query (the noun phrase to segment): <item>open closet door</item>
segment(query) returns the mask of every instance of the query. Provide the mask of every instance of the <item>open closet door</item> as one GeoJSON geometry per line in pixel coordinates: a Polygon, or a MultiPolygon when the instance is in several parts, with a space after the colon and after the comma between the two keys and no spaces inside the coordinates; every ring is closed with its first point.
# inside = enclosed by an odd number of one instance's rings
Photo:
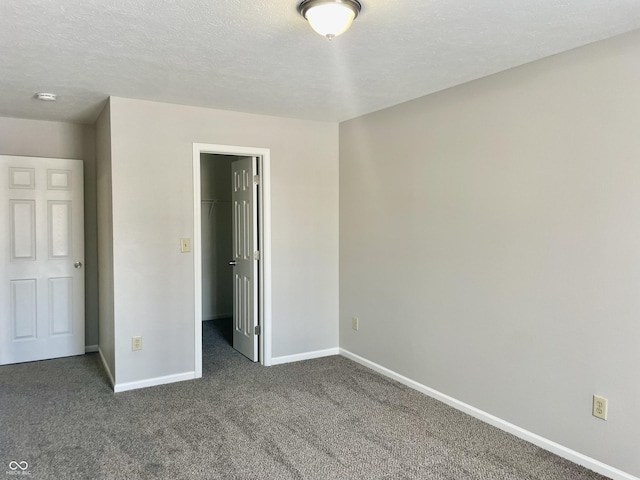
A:
{"type": "Polygon", "coordinates": [[[258,265],[259,253],[255,250],[258,244],[256,223],[257,215],[257,157],[246,157],[232,162],[232,183],[233,253],[233,303],[233,347],[254,362],[258,361],[258,274],[258,265]]]}

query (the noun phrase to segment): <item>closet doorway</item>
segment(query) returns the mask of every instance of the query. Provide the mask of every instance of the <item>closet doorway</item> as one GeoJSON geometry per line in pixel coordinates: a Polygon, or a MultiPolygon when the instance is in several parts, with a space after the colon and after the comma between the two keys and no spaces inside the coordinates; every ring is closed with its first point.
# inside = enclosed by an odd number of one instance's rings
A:
{"type": "Polygon", "coordinates": [[[193,159],[194,185],[194,221],[195,323],[196,377],[202,377],[202,351],[203,321],[220,330],[228,343],[251,360],[267,365],[271,365],[270,239],[269,151],[264,149],[194,144],[193,159]]]}
{"type": "Polygon", "coordinates": [[[238,157],[225,155],[201,154],[201,227],[202,299],[202,322],[215,322],[229,344],[233,345],[232,333],[233,315],[233,267],[229,265],[233,255],[232,187],[231,180],[232,162],[238,157]]]}

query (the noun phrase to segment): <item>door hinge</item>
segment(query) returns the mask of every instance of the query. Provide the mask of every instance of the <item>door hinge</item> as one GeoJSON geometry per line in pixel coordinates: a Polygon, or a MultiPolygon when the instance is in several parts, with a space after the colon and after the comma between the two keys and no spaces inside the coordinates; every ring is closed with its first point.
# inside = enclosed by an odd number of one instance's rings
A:
{"type": "Polygon", "coordinates": [[[258,261],[261,260],[261,256],[259,251],[254,251],[254,260],[258,261]]]}
{"type": "Polygon", "coordinates": [[[259,185],[260,183],[260,176],[258,175],[254,175],[253,180],[255,185],[259,185]]]}
{"type": "Polygon", "coordinates": [[[254,329],[255,336],[256,335],[260,335],[261,333],[260,325],[256,325],[254,329]]]}

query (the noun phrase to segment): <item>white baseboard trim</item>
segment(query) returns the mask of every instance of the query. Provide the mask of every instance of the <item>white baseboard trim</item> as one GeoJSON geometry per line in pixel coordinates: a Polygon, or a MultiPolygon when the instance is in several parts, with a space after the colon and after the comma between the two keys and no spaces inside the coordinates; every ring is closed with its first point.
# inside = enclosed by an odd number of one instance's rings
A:
{"type": "Polygon", "coordinates": [[[98,352],[99,348],[99,346],[97,345],[85,345],[85,353],[91,353],[98,352]]]}
{"type": "Polygon", "coordinates": [[[221,319],[226,318],[233,318],[233,313],[224,313],[220,314],[217,314],[208,316],[205,318],[204,316],[202,319],[203,322],[206,321],[221,319]]]}
{"type": "Polygon", "coordinates": [[[616,480],[640,480],[639,478],[599,461],[575,451],[508,422],[438,391],[424,385],[342,348],[339,349],[341,355],[416,390],[442,402],[473,417],[507,432],[570,461],[585,467],[591,470],[616,480]]]}
{"type": "Polygon", "coordinates": [[[321,350],[285,356],[277,357],[273,357],[272,360],[271,365],[277,365],[295,362],[299,361],[319,358],[328,356],[339,355],[341,350],[338,348],[331,348],[329,349],[321,350]]]}
{"type": "Polygon", "coordinates": [[[114,388],[115,384],[114,378],[110,370],[103,353],[99,346],[98,347],[98,352],[103,364],[105,370],[108,376],[112,386],[114,388]]]}
{"type": "Polygon", "coordinates": [[[126,383],[114,384],[114,392],[117,393],[137,389],[161,385],[177,382],[195,379],[195,371],[159,377],[126,383]]]}

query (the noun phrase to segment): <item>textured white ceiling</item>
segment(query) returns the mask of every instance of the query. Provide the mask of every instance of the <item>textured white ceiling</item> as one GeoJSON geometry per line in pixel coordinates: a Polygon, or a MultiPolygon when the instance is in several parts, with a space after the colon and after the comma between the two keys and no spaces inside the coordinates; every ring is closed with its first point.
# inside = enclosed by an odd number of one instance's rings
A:
{"type": "Polygon", "coordinates": [[[92,123],[108,95],[317,120],[341,121],[640,27],[640,0],[362,0],[363,11],[347,33],[330,42],[312,31],[296,10],[296,0],[0,0],[0,116],[8,116],[92,123]],[[32,97],[38,91],[56,92],[60,99],[54,103],[39,102],[32,97]]]}

